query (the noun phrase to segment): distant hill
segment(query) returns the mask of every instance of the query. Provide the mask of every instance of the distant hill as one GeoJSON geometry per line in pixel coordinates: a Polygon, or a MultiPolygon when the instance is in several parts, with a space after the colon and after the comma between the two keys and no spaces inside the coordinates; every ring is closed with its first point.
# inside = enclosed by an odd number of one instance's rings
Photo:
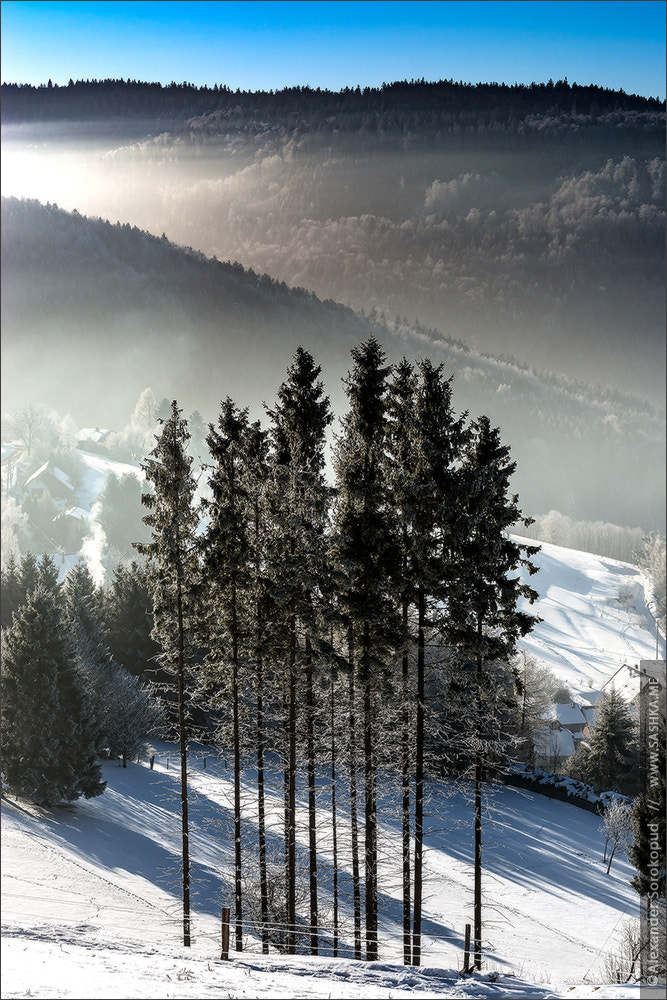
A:
{"type": "Polygon", "coordinates": [[[623,388],[662,404],[665,360],[665,106],[657,100],[560,80],[517,86],[415,80],[333,92],[299,86],[271,93],[117,80],[72,81],[67,87],[2,85],[3,191],[135,226],[185,245],[348,305],[435,328],[482,351],[512,355],[533,366],[623,388]]]}
{"type": "Polygon", "coordinates": [[[9,198],[2,201],[2,385],[4,410],[18,409],[25,401],[46,403],[61,412],[71,412],[79,424],[123,426],[141,391],[149,384],[159,396],[177,398],[187,411],[198,408],[206,420],[215,420],[221,399],[228,394],[261,416],[263,400],[270,404],[296,347],[301,343],[320,362],[336,415],[343,415],[345,402],[341,380],[350,364],[350,348],[375,332],[391,358],[429,356],[454,376],[454,404],[475,416],[484,411],[500,427],[518,465],[515,481],[525,513],[538,513],[557,508],[576,517],[605,520],[646,529],[661,528],[664,509],[664,418],[650,403],[626,393],[538,371],[512,359],[480,353],[436,331],[366,315],[230,263],[220,262],[133,227],[68,213],[54,206],[9,198]]]}

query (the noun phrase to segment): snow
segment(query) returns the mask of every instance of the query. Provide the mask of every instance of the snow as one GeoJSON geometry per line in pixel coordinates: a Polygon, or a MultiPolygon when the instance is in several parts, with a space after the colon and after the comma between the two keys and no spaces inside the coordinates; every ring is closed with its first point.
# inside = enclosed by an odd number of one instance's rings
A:
{"type": "Polygon", "coordinates": [[[575,752],[575,743],[574,736],[568,730],[552,729],[548,728],[534,731],[533,736],[533,744],[537,761],[545,760],[554,761],[557,757],[562,760],[575,752]]]}
{"type": "Polygon", "coordinates": [[[119,478],[127,474],[136,476],[143,484],[144,476],[140,465],[118,461],[103,455],[79,451],[78,454],[84,465],[82,493],[82,503],[87,500],[88,506],[92,506],[97,499],[104,485],[106,478],[110,473],[119,478]]]}
{"type": "MultiPolygon", "coordinates": [[[[606,683],[616,674],[614,685],[631,700],[639,691],[639,680],[627,669],[637,667],[640,661],[656,659],[656,636],[654,620],[647,606],[652,596],[649,581],[637,567],[615,559],[541,542],[541,551],[531,559],[540,571],[531,577],[523,570],[521,578],[539,593],[538,599],[532,606],[522,599],[521,608],[539,616],[543,620],[519,643],[521,647],[551,669],[556,677],[568,686],[576,702],[580,697],[594,705],[606,683]]],[[[658,659],[665,658],[665,639],[660,635],[658,659]]],[[[518,539],[529,544],[538,544],[529,539],[518,539]]]]}
{"type": "MultiPolygon", "coordinates": [[[[569,804],[507,786],[487,790],[484,835],[484,970],[472,977],[461,977],[464,926],[472,919],[472,810],[468,785],[440,785],[430,802],[426,842],[423,965],[418,969],[402,965],[400,899],[400,823],[385,802],[380,830],[380,954],[377,963],[355,962],[348,950],[336,960],[322,946],[321,957],[262,955],[257,939],[247,933],[242,954],[230,950],[230,961],[220,961],[220,906],[233,904],[230,762],[197,745],[190,748],[190,799],[193,947],[182,947],[179,854],[181,846],[178,755],[173,744],[158,743],[154,770],[147,763],[103,764],[108,787],[101,797],[46,811],[4,798],[2,812],[2,997],[191,998],[323,998],[478,997],[482,998],[639,997],[638,986],[598,986],[605,953],[614,947],[624,921],[638,914],[638,898],[628,885],[632,871],[624,858],[615,861],[607,877],[599,817],[569,804]]],[[[326,878],[330,828],[327,794],[319,789],[319,839],[322,916],[330,910],[330,880],[326,878]]],[[[244,774],[245,834],[254,844],[256,812],[254,773],[244,774]]],[[[269,821],[280,834],[282,773],[277,769],[269,780],[269,821]]],[[[345,941],[350,941],[350,901],[346,891],[341,898],[345,941]]],[[[340,825],[342,863],[350,869],[340,825]]],[[[308,832],[301,822],[298,839],[304,847],[308,832]]]]}

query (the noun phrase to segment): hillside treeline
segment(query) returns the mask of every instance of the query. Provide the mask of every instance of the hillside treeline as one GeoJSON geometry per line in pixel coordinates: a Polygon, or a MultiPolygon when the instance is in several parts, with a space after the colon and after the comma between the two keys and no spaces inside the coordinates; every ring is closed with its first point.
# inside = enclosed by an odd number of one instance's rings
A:
{"type": "Polygon", "coordinates": [[[664,110],[664,102],[593,85],[583,86],[563,80],[528,85],[487,83],[470,84],[448,80],[429,82],[423,80],[399,81],[376,87],[346,87],[338,92],[306,86],[293,86],[270,92],[234,90],[223,84],[199,87],[186,82],[164,85],[127,79],[71,80],[65,87],[50,83],[37,86],[19,83],[2,83],[3,118],[7,121],[25,121],[34,119],[87,118],[135,115],[157,117],[163,114],[198,115],[219,111],[281,116],[291,113],[305,116],[327,115],[337,126],[346,121],[349,129],[361,122],[344,116],[361,114],[392,115],[394,122],[411,122],[416,114],[427,112],[443,116],[468,114],[485,126],[499,122],[514,124],[517,118],[530,114],[542,113],[598,116],[607,112],[648,112],[664,110]]]}
{"type": "Polygon", "coordinates": [[[208,421],[215,412],[221,395],[244,383],[252,411],[260,413],[262,401],[273,396],[286,345],[305,344],[319,355],[334,405],[339,408],[343,401],[341,382],[350,346],[372,333],[379,336],[393,361],[405,354],[431,356],[456,377],[461,406],[473,412],[487,412],[510,438],[519,467],[517,482],[527,508],[534,516],[556,508],[570,517],[662,531],[661,481],[664,458],[664,422],[650,402],[616,389],[543,372],[514,358],[479,353],[458,340],[400,318],[388,319],[378,311],[363,315],[232,263],[216,261],[125,224],[112,224],[30,201],[2,199],[2,276],[3,391],[6,409],[21,409],[25,400],[78,414],[80,422],[121,427],[148,381],[161,397],[179,395],[189,410],[198,409],[208,421]]]}

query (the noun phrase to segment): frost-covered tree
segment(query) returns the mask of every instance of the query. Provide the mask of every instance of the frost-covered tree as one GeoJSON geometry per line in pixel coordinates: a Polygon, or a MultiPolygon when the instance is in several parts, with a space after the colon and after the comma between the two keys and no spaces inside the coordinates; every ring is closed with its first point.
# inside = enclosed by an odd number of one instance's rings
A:
{"type": "Polygon", "coordinates": [[[591,734],[580,743],[575,754],[570,759],[568,771],[573,777],[586,782],[601,790],[626,792],[634,786],[638,762],[637,723],[629,705],[618,691],[613,687],[603,693],[597,708],[595,719],[591,734]]]}
{"type": "Polygon", "coordinates": [[[203,596],[205,644],[208,648],[206,675],[216,698],[231,702],[234,787],[235,909],[236,950],[241,952],[243,943],[242,895],[243,883],[242,860],[241,802],[240,661],[246,655],[248,626],[245,612],[249,602],[251,559],[248,531],[249,512],[244,479],[248,417],[247,409],[240,411],[228,396],[222,403],[217,425],[210,424],[207,442],[213,462],[209,467],[209,483],[211,499],[202,501],[207,516],[207,528],[201,540],[203,563],[203,596]]]}
{"type": "MultiPolygon", "coordinates": [[[[328,572],[328,550],[326,537],[330,492],[324,479],[326,430],[333,418],[320,376],[321,370],[310,353],[299,347],[296,351],[285,380],[278,389],[276,405],[269,411],[272,451],[270,479],[267,496],[271,521],[271,530],[266,551],[272,593],[274,624],[277,628],[278,650],[285,665],[285,805],[287,914],[289,924],[294,927],[296,916],[296,798],[298,682],[301,674],[305,690],[305,738],[308,776],[309,877],[310,945],[312,954],[318,954],[317,855],[316,842],[314,727],[314,662],[321,633],[321,586],[328,572]]],[[[290,931],[289,949],[295,944],[290,931]]]]}
{"type": "Polygon", "coordinates": [[[166,717],[164,706],[157,697],[154,687],[141,681],[111,659],[105,673],[101,692],[113,709],[107,722],[108,736],[113,755],[121,760],[122,766],[126,767],[127,760],[135,758],[144,746],[146,739],[152,735],[160,736],[163,731],[166,717]]]}
{"type": "MultiPolygon", "coordinates": [[[[393,583],[400,562],[386,459],[386,428],[387,382],[390,371],[384,351],[377,340],[373,337],[352,351],[353,365],[345,380],[348,408],[336,446],[335,463],[337,488],[334,549],[340,575],[337,584],[340,613],[347,630],[350,690],[350,740],[352,749],[355,742],[354,683],[357,678],[363,694],[364,828],[366,955],[368,960],[376,960],[378,953],[377,732],[380,695],[385,691],[393,660],[394,648],[400,641],[400,621],[394,598],[393,583]]],[[[351,783],[356,781],[355,772],[356,764],[354,751],[350,763],[351,783]]]]}
{"type": "Polygon", "coordinates": [[[605,848],[603,860],[607,862],[607,874],[609,874],[614,856],[620,851],[627,852],[632,842],[632,811],[629,805],[619,800],[613,800],[604,810],[602,818],[602,826],[605,839],[605,848]]]}
{"type": "Polygon", "coordinates": [[[519,574],[521,567],[531,574],[537,571],[530,559],[540,548],[515,541],[509,534],[510,529],[527,521],[518,505],[518,495],[510,493],[510,481],[517,465],[509,458],[510,448],[501,443],[499,430],[492,427],[488,417],[482,416],[474,423],[462,470],[461,488],[464,492],[465,506],[457,544],[457,572],[449,584],[446,629],[449,640],[461,657],[474,665],[474,689],[473,726],[475,736],[474,903],[474,963],[480,969],[482,957],[482,782],[493,746],[486,738],[485,689],[494,686],[491,673],[495,663],[508,661],[515,655],[518,639],[531,630],[537,618],[519,606],[522,598],[531,603],[539,596],[531,587],[521,581],[519,574]]]}
{"type": "Polygon", "coordinates": [[[162,648],[161,666],[176,679],[178,705],[178,721],[181,767],[183,926],[184,946],[190,946],[190,879],[185,694],[186,654],[192,633],[194,597],[198,579],[196,530],[198,526],[198,515],[193,505],[196,483],[191,471],[192,460],[187,453],[188,431],[177,402],[172,401],[170,417],[162,425],[161,433],[156,435],[154,448],[142,465],[148,483],[152,485],[154,492],[142,494],[142,503],[150,510],[143,520],[151,530],[152,541],[135,543],[137,550],[149,559],[153,589],[154,638],[162,648]]]}
{"type": "Polygon", "coordinates": [[[50,805],[84,796],[88,798],[101,794],[105,787],[96,758],[95,732],[90,720],[90,706],[77,669],[76,655],[61,608],[52,592],[41,586],[31,592],[25,604],[20,607],[3,637],[2,660],[2,770],[4,779],[15,792],[39,804],[50,805]]]}
{"type": "MultiPolygon", "coordinates": [[[[554,702],[557,689],[557,681],[552,671],[523,648],[518,654],[514,664],[517,699],[517,729],[522,742],[519,751],[521,758],[529,763],[534,763],[534,755],[533,734],[535,730],[543,729],[546,724],[548,707],[554,702]]],[[[569,695],[565,704],[571,703],[569,695]]]]}

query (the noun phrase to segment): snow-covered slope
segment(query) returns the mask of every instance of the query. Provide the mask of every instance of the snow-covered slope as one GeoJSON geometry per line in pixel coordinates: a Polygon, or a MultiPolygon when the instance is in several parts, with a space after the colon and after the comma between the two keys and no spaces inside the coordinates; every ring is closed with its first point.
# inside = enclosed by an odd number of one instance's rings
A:
{"type": "MultiPolygon", "coordinates": [[[[179,881],[180,823],[177,757],[173,744],[157,744],[157,764],[104,765],[108,788],[101,797],[46,812],[2,800],[2,997],[192,997],[297,998],[482,997],[526,998],[591,995],[591,984],[599,983],[606,954],[616,946],[625,919],[637,916],[638,900],[628,884],[632,873],[625,859],[615,860],[607,877],[599,817],[574,806],[504,786],[489,793],[485,806],[484,849],[484,973],[464,980],[455,971],[462,966],[463,932],[472,915],[472,809],[466,785],[443,785],[431,799],[426,843],[423,969],[402,967],[401,922],[400,823],[386,804],[381,816],[380,961],[369,965],[350,958],[350,877],[340,874],[343,952],[336,960],[324,945],[319,958],[261,955],[258,939],[246,933],[242,955],[231,950],[231,962],[220,963],[220,906],[233,903],[233,833],[229,761],[212,758],[210,748],[191,747],[191,855],[193,867],[193,946],[183,949],[179,881]]],[[[330,821],[327,792],[319,791],[320,914],[325,924],[331,917],[330,821]]],[[[247,819],[243,830],[253,851],[256,843],[254,775],[248,771],[243,784],[247,819]]],[[[281,832],[281,773],[277,770],[269,784],[269,831],[281,832]]],[[[339,863],[349,870],[344,801],[339,816],[339,863]]],[[[603,988],[595,996],[638,997],[636,987],[603,988]]],[[[306,828],[299,825],[300,848],[305,850],[306,828]]]]}
{"type": "MultiPolygon", "coordinates": [[[[632,698],[638,691],[638,681],[628,668],[636,667],[641,659],[656,659],[656,631],[654,619],[646,604],[652,600],[649,580],[633,565],[606,557],[544,543],[532,561],[540,568],[536,575],[524,578],[539,593],[539,599],[530,607],[525,601],[522,606],[542,619],[520,645],[552,669],[553,673],[567,685],[574,694],[594,703],[605,684],[613,684],[632,698]]],[[[665,658],[665,642],[661,635],[658,643],[659,659],[665,658]]]]}
{"type": "Polygon", "coordinates": [[[117,461],[101,454],[80,451],[76,452],[80,457],[85,470],[84,475],[82,502],[89,507],[93,505],[100,493],[109,474],[113,474],[119,479],[124,475],[134,475],[143,483],[144,475],[139,464],[134,464],[117,461]]]}

